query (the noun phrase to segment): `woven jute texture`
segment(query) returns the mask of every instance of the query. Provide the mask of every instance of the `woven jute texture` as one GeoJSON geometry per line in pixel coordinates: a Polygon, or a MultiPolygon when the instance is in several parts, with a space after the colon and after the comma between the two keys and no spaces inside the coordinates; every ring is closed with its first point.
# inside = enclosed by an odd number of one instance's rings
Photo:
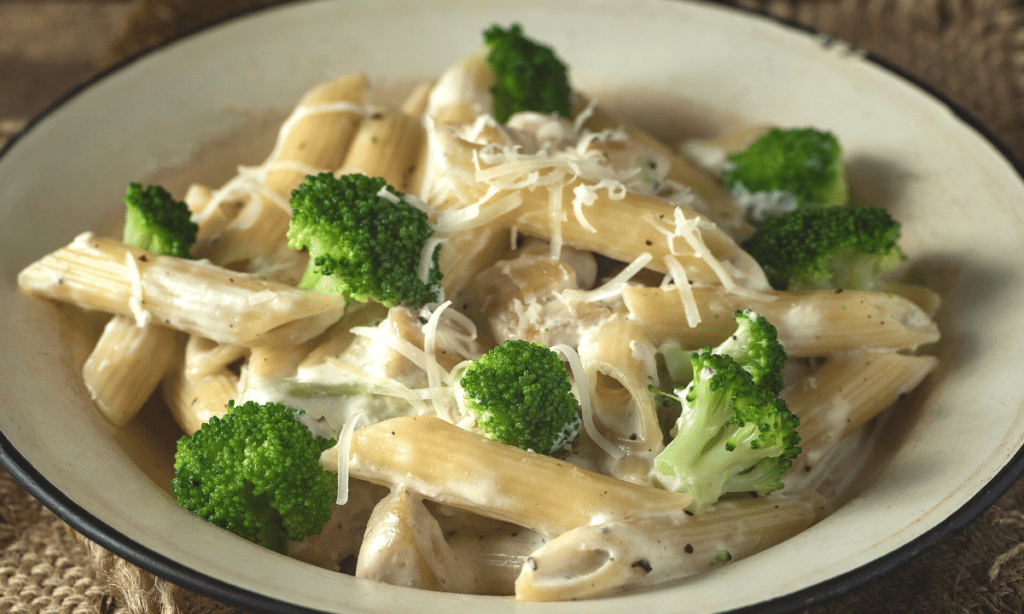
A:
{"type": "MultiPolygon", "coordinates": [[[[741,6],[809,26],[867,50],[917,78],[971,113],[1017,157],[1024,160],[1024,4],[1007,0],[777,0],[773,1],[737,0],[741,6]]],[[[156,578],[81,537],[33,499],[4,472],[0,471],[0,612],[14,614],[234,614],[238,611],[156,578]]],[[[852,591],[807,610],[808,614],[903,612],[926,613],[1024,613],[1024,484],[1021,480],[979,518],[917,558],[852,591]]],[[[275,0],[134,0],[135,8],[122,36],[111,47],[105,62],[112,63],[198,25],[275,0]]]]}

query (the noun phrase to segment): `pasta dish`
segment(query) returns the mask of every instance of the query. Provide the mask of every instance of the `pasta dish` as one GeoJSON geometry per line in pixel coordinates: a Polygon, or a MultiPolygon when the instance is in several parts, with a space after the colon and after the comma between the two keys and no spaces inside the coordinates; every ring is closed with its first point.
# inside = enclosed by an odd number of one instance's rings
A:
{"type": "MultiPolygon", "coordinates": [[[[308,563],[374,581],[432,590],[554,601],[615,594],[691,576],[769,548],[822,520],[841,496],[852,444],[880,414],[918,386],[938,362],[916,350],[940,339],[933,318],[939,299],[925,287],[833,272],[828,283],[778,282],[780,266],[769,262],[755,240],[790,212],[865,209],[843,202],[801,203],[797,196],[730,185],[730,174],[766,135],[788,131],[759,126],[679,148],[613,116],[580,91],[566,91],[566,110],[498,110],[504,97],[494,43],[413,90],[398,106],[376,100],[367,75],[346,74],[311,88],[283,123],[265,163],[243,168],[220,188],[194,184],[181,197],[195,226],[195,240],[185,257],[88,232],[22,270],[18,282],[24,293],[113,314],[82,372],[99,410],[114,426],[126,425],[153,394],[159,396],[187,437],[226,423],[238,408],[282,405],[321,445],[317,468],[330,478],[329,513],[308,536],[283,540],[278,549],[308,563]],[[436,291],[427,301],[376,301],[324,288],[329,267],[310,241],[298,247],[298,197],[347,178],[380,178],[372,194],[385,207],[400,204],[429,225],[429,237],[415,248],[417,276],[436,291]],[[476,412],[470,371],[520,341],[558,356],[554,370],[567,379],[569,426],[547,449],[504,441],[488,430],[489,409],[476,412]],[[732,463],[743,446],[763,456],[710,479],[676,469],[682,454],[704,464],[712,444],[681,444],[699,407],[722,386],[727,372],[738,384],[725,404],[736,409],[713,426],[708,442],[737,425],[754,424],[748,445],[733,437],[716,453],[732,463]],[[779,372],[765,376],[744,362],[746,336],[762,335],[780,349],[779,372]],[[771,418],[744,418],[739,407],[755,397],[773,408],[771,418]],[[793,428],[784,443],[767,442],[771,434],[793,428]]],[[[886,269],[903,256],[887,236],[886,269]]],[[[825,169],[842,185],[841,167],[825,169]]]]}

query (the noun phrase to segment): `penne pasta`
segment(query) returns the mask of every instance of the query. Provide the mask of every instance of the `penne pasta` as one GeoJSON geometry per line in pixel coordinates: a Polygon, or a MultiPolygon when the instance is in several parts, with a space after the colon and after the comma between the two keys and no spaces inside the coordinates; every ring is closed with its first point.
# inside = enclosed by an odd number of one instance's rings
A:
{"type": "Polygon", "coordinates": [[[187,190],[183,199],[198,226],[196,243],[192,247],[192,255],[199,257],[204,257],[213,239],[221,235],[243,206],[243,202],[231,200],[215,200],[213,191],[206,186],[199,184],[191,184],[187,190]]]}
{"type": "Polygon", "coordinates": [[[678,292],[672,287],[658,288],[631,286],[623,290],[623,300],[630,313],[641,322],[656,344],[675,338],[686,347],[697,348],[720,343],[736,330],[732,315],[736,309],[752,309],[772,322],[788,355],[792,357],[821,356],[861,349],[912,349],[938,341],[939,331],[934,321],[913,302],[892,294],[868,291],[835,291],[831,290],[794,292],[774,291],[765,293],[765,299],[745,297],[714,287],[692,287],[692,293],[701,315],[699,324],[692,327],[687,324],[684,307],[678,292]]]}
{"type": "Polygon", "coordinates": [[[939,294],[930,288],[919,284],[896,282],[884,282],[876,289],[879,291],[900,296],[912,302],[916,305],[926,314],[933,319],[940,308],[942,300],[939,294]]]}
{"type": "Polygon", "coordinates": [[[400,106],[400,110],[406,114],[415,117],[421,117],[426,112],[429,96],[434,86],[434,82],[426,81],[418,84],[409,92],[400,106]]]}
{"type": "Polygon", "coordinates": [[[407,191],[412,177],[421,156],[420,152],[425,145],[426,134],[419,119],[398,111],[379,110],[366,117],[356,130],[344,161],[338,174],[360,173],[373,177],[383,177],[387,183],[397,190],[403,192],[407,191]]]}
{"type": "Polygon", "coordinates": [[[464,592],[470,586],[469,570],[458,560],[444,538],[439,525],[424,505],[423,500],[403,486],[399,486],[379,502],[370,516],[360,549],[355,573],[356,577],[395,585],[439,591],[464,592]]]}
{"type": "Polygon", "coordinates": [[[339,296],[308,291],[221,268],[206,262],[154,255],[109,239],[100,238],[90,233],[83,233],[67,246],[30,265],[18,275],[20,290],[33,295],[70,303],[84,308],[135,317],[136,321],[150,319],[171,328],[220,342],[252,346],[302,342],[319,334],[340,318],[344,309],[344,300],[339,296]]]}
{"type": "Polygon", "coordinates": [[[578,345],[580,324],[595,325],[610,314],[610,309],[602,305],[570,302],[561,297],[563,291],[578,288],[576,273],[566,261],[551,259],[546,247],[539,243],[519,250],[509,259],[500,261],[478,275],[475,284],[476,290],[481,297],[480,312],[488,321],[490,329],[498,342],[518,338],[549,345],[564,343],[574,346],[578,345]]]}
{"type": "Polygon", "coordinates": [[[444,533],[446,541],[460,564],[474,570],[471,586],[465,591],[472,594],[509,596],[515,594],[515,581],[531,553],[548,541],[540,534],[520,526],[449,508],[435,505],[432,509],[444,533]]]}
{"type": "Polygon", "coordinates": [[[198,379],[225,369],[229,369],[247,359],[252,350],[244,346],[233,344],[223,344],[201,337],[193,335],[189,337],[185,345],[184,364],[184,374],[191,379],[198,379]]]}
{"type": "Polygon", "coordinates": [[[737,206],[726,188],[708,173],[680,155],[676,151],[635,124],[624,122],[612,116],[599,105],[592,105],[586,97],[576,93],[575,110],[577,116],[589,107],[589,112],[583,123],[584,127],[596,132],[621,128],[634,140],[653,149],[670,161],[667,178],[693,190],[709,206],[709,213],[726,226],[742,234],[749,234],[751,230],[743,219],[744,211],[737,206]]]}
{"type": "Polygon", "coordinates": [[[439,267],[443,274],[441,284],[446,296],[457,302],[476,299],[477,292],[473,285],[473,280],[478,274],[498,261],[511,255],[512,248],[508,229],[487,227],[457,233],[446,238],[439,257],[439,267]]]}
{"type": "Polygon", "coordinates": [[[186,435],[195,432],[213,416],[223,416],[226,412],[228,402],[236,398],[239,392],[239,376],[226,366],[212,369],[189,369],[188,351],[180,346],[173,355],[172,363],[160,385],[163,399],[175,421],[186,435]]]}
{"type": "MultiPolygon", "coordinates": [[[[614,314],[598,324],[584,336],[579,345],[579,356],[585,370],[593,409],[594,420],[604,436],[633,455],[649,460],[664,449],[663,437],[656,410],[655,397],[649,392],[649,386],[659,383],[654,347],[649,337],[638,323],[624,314],[614,314]]],[[[638,471],[639,475],[625,476],[633,481],[648,482],[649,467],[641,465],[646,470],[638,471]]]]}
{"type": "MultiPolygon", "coordinates": [[[[642,254],[650,254],[653,258],[649,266],[658,272],[667,273],[666,256],[676,259],[695,283],[715,284],[733,282],[755,289],[767,288],[767,283],[759,266],[719,227],[697,212],[655,198],[626,191],[619,197],[611,198],[610,191],[575,179],[553,190],[515,187],[510,183],[505,189],[518,196],[518,206],[496,216],[493,222],[548,241],[554,238],[578,249],[595,252],[619,261],[630,262],[642,254]],[[573,202],[578,192],[592,195],[593,201],[579,217],[573,210],[573,202]],[[623,219],[637,220],[632,224],[622,224],[623,219]],[[607,241],[608,236],[616,236],[616,241],[607,241]]],[[[489,219],[492,214],[486,206],[500,204],[503,200],[489,195],[487,184],[477,180],[481,146],[462,140],[449,130],[442,128],[435,132],[450,182],[452,198],[432,203],[440,208],[480,207],[479,219],[489,219]]],[[[480,164],[481,172],[494,170],[492,166],[480,164]]]]}
{"type": "Polygon", "coordinates": [[[135,416],[152,394],[171,365],[174,356],[175,338],[176,332],[163,326],[151,325],[140,327],[129,316],[115,315],[108,322],[94,348],[82,367],[83,380],[97,406],[110,423],[117,427],[124,426],[135,416]]]}
{"type": "Polygon", "coordinates": [[[246,377],[254,381],[265,379],[281,379],[295,376],[302,361],[315,349],[322,343],[324,335],[322,334],[301,343],[287,344],[260,345],[252,348],[246,364],[246,377]]]}
{"type": "MultiPolygon", "coordinates": [[[[475,336],[475,331],[467,330],[460,324],[456,324],[442,316],[442,320],[438,324],[438,331],[435,335],[436,342],[433,351],[433,356],[442,369],[449,372],[465,360],[478,358],[491,347],[490,343],[483,342],[475,336]]],[[[387,326],[393,334],[420,350],[425,350],[426,341],[424,327],[417,312],[407,307],[394,307],[388,311],[387,326]]],[[[401,380],[406,379],[410,371],[422,370],[421,368],[395,349],[389,348],[385,353],[381,373],[386,377],[401,380]]]]}
{"type": "MultiPolygon", "coordinates": [[[[603,519],[624,518],[634,515],[685,509],[691,500],[688,495],[647,488],[579,468],[567,462],[495,442],[434,417],[423,416],[390,419],[356,430],[351,441],[349,472],[351,476],[375,483],[394,486],[403,484],[434,501],[532,529],[544,535],[555,535],[603,519]],[[563,495],[568,492],[574,493],[570,500],[563,495]]],[[[321,464],[331,471],[337,471],[337,451],[331,448],[321,458],[321,464]]]]}
{"type": "Polygon", "coordinates": [[[481,113],[488,112],[492,105],[490,88],[494,81],[494,73],[486,62],[487,52],[482,50],[465,58],[448,69],[438,78],[427,99],[424,112],[436,125],[472,123],[481,113]]]}
{"type": "Polygon", "coordinates": [[[525,601],[551,601],[583,599],[619,593],[697,574],[764,550],[808,528],[828,513],[828,503],[813,491],[777,493],[764,497],[723,500],[699,514],[645,515],[582,527],[558,536],[532,554],[516,582],[516,598],[525,601]]]}
{"type": "Polygon", "coordinates": [[[210,260],[225,267],[243,269],[253,259],[275,252],[284,244],[290,213],[287,202],[293,190],[312,172],[330,171],[342,165],[351,139],[364,114],[363,103],[368,80],[364,74],[341,75],[335,80],[316,86],[305,95],[284,125],[268,162],[269,166],[263,181],[265,191],[255,191],[238,214],[212,243],[206,255],[210,260]]]}
{"type": "Polygon", "coordinates": [[[801,453],[789,471],[808,470],[838,442],[856,430],[918,386],[937,367],[938,361],[933,355],[912,356],[891,352],[858,351],[829,356],[823,364],[806,376],[786,387],[779,395],[788,402],[791,411],[800,418],[801,453]]]}

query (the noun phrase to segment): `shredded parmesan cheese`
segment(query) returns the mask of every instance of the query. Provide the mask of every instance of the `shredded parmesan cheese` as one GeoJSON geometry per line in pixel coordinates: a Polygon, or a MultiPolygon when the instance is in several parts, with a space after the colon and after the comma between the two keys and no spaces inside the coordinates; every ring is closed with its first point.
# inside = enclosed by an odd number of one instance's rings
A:
{"type": "Polygon", "coordinates": [[[349,492],[349,464],[352,438],[355,430],[359,425],[366,426],[371,423],[365,413],[359,413],[347,420],[340,432],[337,439],[337,461],[338,485],[336,501],[337,505],[344,505],[348,502],[349,492]]]}
{"type": "Polygon", "coordinates": [[[563,192],[561,178],[564,178],[564,173],[552,173],[557,176],[548,187],[548,218],[550,229],[550,236],[549,241],[551,258],[555,259],[559,259],[561,254],[562,244],[562,236],[561,231],[562,225],[565,219],[562,207],[562,198],[563,192]]]}
{"type": "Polygon", "coordinates": [[[393,204],[398,204],[403,201],[400,197],[389,190],[387,185],[384,185],[378,192],[376,195],[387,200],[393,204]]]}
{"type": "Polygon", "coordinates": [[[686,274],[685,268],[680,264],[678,260],[667,254],[664,258],[664,262],[671,278],[679,294],[684,310],[688,326],[694,329],[701,321],[698,308],[692,289],[690,282],[686,274]]]}
{"type": "MultiPolygon", "coordinates": [[[[446,379],[447,371],[441,367],[436,358],[437,332],[439,322],[442,315],[452,302],[447,300],[432,311],[423,327],[425,367],[429,388],[436,388],[448,383],[446,379]]],[[[435,403],[435,410],[438,415],[445,414],[444,410],[435,403]]]]}
{"type": "Polygon", "coordinates": [[[623,289],[629,281],[653,260],[651,254],[643,252],[615,276],[600,286],[588,291],[568,289],[562,292],[563,297],[569,300],[584,302],[593,302],[610,300],[621,295],[623,289]]]}
{"type": "Polygon", "coordinates": [[[593,441],[612,458],[618,460],[624,456],[625,452],[608,439],[599,431],[593,418],[592,402],[590,396],[590,388],[587,382],[586,373],[578,354],[572,347],[562,344],[551,346],[550,349],[561,354],[567,361],[573,376],[576,390],[581,407],[584,428],[593,441]]]}

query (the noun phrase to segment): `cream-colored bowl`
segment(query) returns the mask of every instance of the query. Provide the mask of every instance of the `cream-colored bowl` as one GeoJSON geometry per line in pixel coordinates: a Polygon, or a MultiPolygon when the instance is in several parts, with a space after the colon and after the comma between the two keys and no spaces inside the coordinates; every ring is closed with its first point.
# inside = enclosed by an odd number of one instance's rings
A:
{"type": "Polygon", "coordinates": [[[1019,376],[1024,314],[1017,301],[1024,295],[1024,188],[1018,170],[961,115],[917,86],[854,51],[801,30],[715,5],[660,0],[458,1],[353,0],[297,3],[243,17],[181,39],[106,74],[39,118],[0,156],[0,247],[3,269],[0,290],[7,315],[0,324],[0,452],[5,466],[77,529],[124,557],[184,586],[254,610],[346,612],[714,612],[770,604],[772,611],[798,609],[890,569],[965,523],[993,501],[1022,471],[1024,377],[1019,376]],[[505,599],[446,595],[367,583],[319,569],[254,546],[179,509],[167,491],[176,434],[169,420],[152,407],[120,433],[103,423],[79,380],[79,368],[95,332],[71,309],[19,295],[14,282],[19,269],[86,229],[107,232],[116,227],[125,185],[209,153],[196,179],[217,185],[237,162],[259,162],[272,134],[262,119],[279,117],[314,83],[348,71],[365,70],[381,90],[395,90],[439,71],[478,47],[484,27],[520,21],[533,36],[552,43],[571,66],[575,85],[664,136],[709,135],[741,122],[820,126],[835,131],[845,145],[855,200],[887,207],[903,223],[909,275],[926,280],[942,294],[940,368],[891,418],[854,495],[824,522],[776,547],[702,576],[641,593],[592,602],[528,605],[505,599]],[[226,135],[240,134],[257,144],[240,154],[222,154],[226,135]]]}

